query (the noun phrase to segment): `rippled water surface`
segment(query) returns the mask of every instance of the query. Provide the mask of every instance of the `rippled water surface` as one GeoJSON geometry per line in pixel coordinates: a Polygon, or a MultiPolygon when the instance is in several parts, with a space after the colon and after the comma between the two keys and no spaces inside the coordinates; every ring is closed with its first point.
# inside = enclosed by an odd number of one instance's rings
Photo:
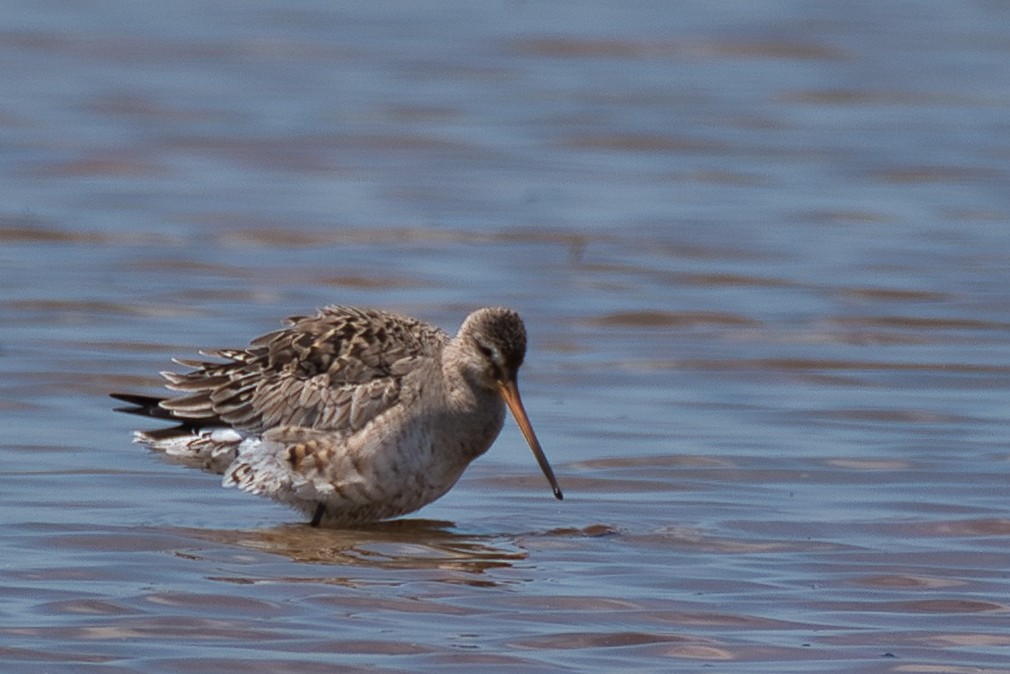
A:
{"type": "Polygon", "coordinates": [[[1010,5],[999,2],[444,3],[133,3],[8,2],[0,30],[0,387],[0,670],[20,673],[221,672],[900,672],[956,674],[1010,672],[1010,115],[1010,5]],[[453,330],[472,307],[506,303],[524,315],[532,341],[521,379],[527,408],[567,496],[555,502],[513,422],[449,495],[411,517],[362,530],[313,530],[283,506],[220,487],[215,477],[164,463],[129,441],[136,420],[112,412],[109,391],[157,392],[159,370],[202,347],[240,346],[292,315],[331,303],[377,306],[421,317],[453,330]]]}

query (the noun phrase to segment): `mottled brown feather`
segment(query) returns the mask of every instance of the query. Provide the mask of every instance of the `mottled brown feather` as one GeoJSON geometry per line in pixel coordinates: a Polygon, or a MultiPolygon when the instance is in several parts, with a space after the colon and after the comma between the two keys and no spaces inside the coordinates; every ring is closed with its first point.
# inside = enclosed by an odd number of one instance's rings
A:
{"type": "Polygon", "coordinates": [[[181,420],[217,421],[244,431],[258,433],[281,424],[347,433],[356,431],[399,400],[402,376],[417,368],[419,360],[436,358],[448,336],[440,330],[421,322],[375,310],[335,306],[325,308],[314,316],[290,318],[288,327],[255,338],[246,349],[224,349],[202,352],[207,356],[225,358],[225,362],[186,360],[176,361],[194,370],[184,373],[163,373],[171,389],[185,394],[161,402],[161,406],[181,420]]]}

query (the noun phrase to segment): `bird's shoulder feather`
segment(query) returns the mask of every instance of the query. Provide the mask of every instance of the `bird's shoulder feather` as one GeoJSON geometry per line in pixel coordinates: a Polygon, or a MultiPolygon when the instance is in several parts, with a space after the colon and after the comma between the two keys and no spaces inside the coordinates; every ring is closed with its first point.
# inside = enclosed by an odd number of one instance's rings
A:
{"type": "Polygon", "coordinates": [[[207,424],[221,423],[246,431],[260,433],[269,428],[284,425],[352,433],[400,401],[403,377],[423,366],[436,366],[441,349],[449,338],[442,330],[418,320],[381,311],[332,306],[319,311],[316,315],[291,317],[285,328],[257,337],[245,349],[220,349],[201,353],[224,361],[180,360],[175,361],[193,369],[184,373],[164,372],[168,387],[183,394],[160,402],[175,418],[207,424]]]}

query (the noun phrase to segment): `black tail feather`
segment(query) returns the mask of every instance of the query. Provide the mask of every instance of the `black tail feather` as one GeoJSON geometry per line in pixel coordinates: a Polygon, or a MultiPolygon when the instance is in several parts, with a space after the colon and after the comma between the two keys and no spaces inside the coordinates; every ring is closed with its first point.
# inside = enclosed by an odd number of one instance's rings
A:
{"type": "Polygon", "coordinates": [[[129,404],[129,407],[116,407],[114,411],[167,421],[170,421],[178,425],[168,428],[144,432],[150,437],[155,438],[170,437],[181,434],[192,433],[204,427],[215,425],[216,419],[201,419],[197,420],[178,417],[168,410],[160,406],[161,402],[167,398],[137,394],[109,393],[110,397],[129,404]]]}
{"type": "Polygon", "coordinates": [[[180,421],[168,411],[158,405],[165,398],[160,398],[152,396],[134,394],[112,393],[109,396],[120,401],[128,403],[132,407],[123,407],[115,408],[115,411],[156,418],[176,421],[180,421]]]}

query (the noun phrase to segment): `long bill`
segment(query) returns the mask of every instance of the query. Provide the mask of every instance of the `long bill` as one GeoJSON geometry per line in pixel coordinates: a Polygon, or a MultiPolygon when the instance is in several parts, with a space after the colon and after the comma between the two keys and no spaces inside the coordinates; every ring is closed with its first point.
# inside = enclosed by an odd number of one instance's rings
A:
{"type": "Polygon", "coordinates": [[[499,389],[502,396],[516,420],[552,490],[555,497],[559,500],[563,500],[563,495],[556,478],[536,436],[523,406],[516,382],[512,381],[499,381],[499,389]]]}

